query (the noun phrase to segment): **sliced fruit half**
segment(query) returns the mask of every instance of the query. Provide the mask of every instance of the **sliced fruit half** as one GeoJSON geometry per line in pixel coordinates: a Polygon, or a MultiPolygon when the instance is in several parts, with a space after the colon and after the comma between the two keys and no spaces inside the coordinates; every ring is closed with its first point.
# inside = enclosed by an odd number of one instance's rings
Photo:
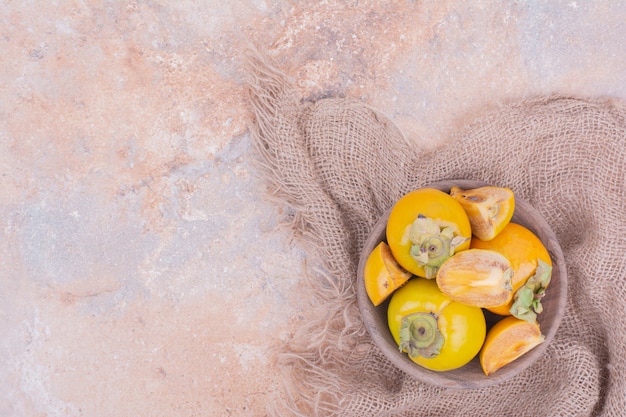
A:
{"type": "Polygon", "coordinates": [[[484,308],[498,306],[509,302],[513,296],[511,284],[511,279],[513,272],[509,260],[501,254],[492,250],[478,249],[469,249],[455,254],[442,264],[437,273],[436,281],[441,291],[453,300],[467,305],[484,308]]]}
{"type": "Polygon", "coordinates": [[[450,191],[450,195],[461,204],[468,216],[471,226],[473,235],[479,239],[487,241],[492,239],[499,234],[512,218],[515,207],[515,201],[513,191],[509,188],[493,186],[487,186],[466,190],[453,186],[450,191]]]}
{"type": "Polygon", "coordinates": [[[394,258],[389,247],[385,242],[380,242],[369,255],[364,268],[364,278],[366,291],[370,299],[375,306],[379,305],[386,299],[398,288],[405,284],[412,275],[401,267],[394,258]]]}
{"type": "Polygon", "coordinates": [[[545,338],[541,333],[539,325],[535,322],[531,323],[512,316],[508,316],[495,324],[488,332],[482,348],[479,354],[479,358],[482,370],[487,376],[491,375],[503,367],[514,361],[540,344],[544,342],[545,338]]]}

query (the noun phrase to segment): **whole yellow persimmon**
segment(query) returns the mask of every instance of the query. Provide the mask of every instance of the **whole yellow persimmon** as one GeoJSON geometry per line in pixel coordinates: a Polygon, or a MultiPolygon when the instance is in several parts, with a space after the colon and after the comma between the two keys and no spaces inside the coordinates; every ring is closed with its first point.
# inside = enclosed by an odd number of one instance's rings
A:
{"type": "Polygon", "coordinates": [[[421,188],[408,193],[399,199],[392,208],[388,219],[386,231],[387,242],[396,261],[406,270],[417,276],[431,279],[435,277],[438,269],[452,254],[469,248],[472,233],[468,217],[460,203],[444,192],[433,188],[421,188]]]}
{"type": "Polygon", "coordinates": [[[422,278],[413,278],[392,294],[388,309],[388,324],[391,334],[402,351],[407,353],[412,361],[425,368],[436,371],[447,371],[459,368],[470,362],[480,351],[486,335],[486,322],[483,312],[480,308],[468,306],[451,300],[440,291],[435,281],[422,278]]]}

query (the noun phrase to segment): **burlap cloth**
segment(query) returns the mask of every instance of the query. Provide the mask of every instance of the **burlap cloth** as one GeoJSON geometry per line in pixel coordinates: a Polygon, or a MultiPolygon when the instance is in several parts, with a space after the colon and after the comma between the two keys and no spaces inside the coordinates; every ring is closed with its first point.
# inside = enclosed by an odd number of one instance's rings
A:
{"type": "Polygon", "coordinates": [[[326,273],[315,273],[311,284],[317,298],[316,320],[311,320],[277,351],[276,364],[285,382],[285,394],[271,406],[275,415],[366,417],[373,416],[626,416],[626,105],[615,99],[587,100],[553,96],[522,101],[488,111],[447,140],[445,147],[426,153],[410,143],[386,116],[362,103],[351,99],[321,99],[315,102],[301,102],[289,80],[262,56],[253,52],[248,54],[250,98],[255,117],[253,131],[259,163],[270,187],[270,195],[286,208],[286,219],[313,256],[322,260],[326,273]],[[507,383],[479,390],[451,390],[432,387],[416,381],[394,368],[372,344],[360,318],[355,293],[356,268],[360,249],[376,219],[404,193],[433,181],[458,178],[474,179],[509,187],[539,210],[556,233],[565,255],[569,280],[567,311],[557,335],[539,362],[507,383]]]}

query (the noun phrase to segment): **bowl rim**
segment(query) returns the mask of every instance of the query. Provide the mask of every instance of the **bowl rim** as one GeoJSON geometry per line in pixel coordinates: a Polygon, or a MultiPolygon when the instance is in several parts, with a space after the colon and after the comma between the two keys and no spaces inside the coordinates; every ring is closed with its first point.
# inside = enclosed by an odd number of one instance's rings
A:
{"type": "MultiPolygon", "coordinates": [[[[552,292],[558,292],[555,312],[550,314],[551,320],[545,333],[542,324],[546,324],[545,310],[538,318],[545,338],[544,342],[513,362],[516,366],[505,366],[489,377],[485,376],[480,367],[477,355],[470,364],[455,371],[437,372],[423,368],[411,361],[405,353],[400,352],[387,327],[381,331],[379,314],[374,314],[378,309],[385,308],[385,317],[389,298],[377,307],[373,306],[366,292],[363,277],[364,266],[369,254],[380,241],[385,239],[386,224],[391,208],[385,211],[372,229],[361,251],[357,271],[357,300],[362,319],[374,343],[391,363],[406,374],[421,382],[440,387],[463,389],[471,389],[482,388],[502,383],[514,377],[534,364],[544,353],[556,334],[565,312],[567,297],[567,272],[563,252],[554,232],[540,213],[526,201],[516,196],[516,206],[512,221],[522,224],[538,236],[548,251],[553,263],[552,279],[549,288],[555,288],[552,292]],[[481,372],[476,374],[476,378],[469,380],[466,376],[468,365],[481,372]],[[539,231],[519,221],[530,217],[539,226],[539,231]]],[[[492,184],[482,181],[463,179],[454,179],[428,183],[420,188],[435,188],[448,193],[453,185],[468,189],[492,184]]],[[[486,310],[486,316],[491,314],[486,310]]]]}

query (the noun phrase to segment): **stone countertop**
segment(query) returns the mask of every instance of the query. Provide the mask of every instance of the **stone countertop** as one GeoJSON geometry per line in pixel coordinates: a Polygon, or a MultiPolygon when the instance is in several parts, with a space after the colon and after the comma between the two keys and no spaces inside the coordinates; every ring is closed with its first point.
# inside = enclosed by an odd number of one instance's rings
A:
{"type": "Polygon", "coordinates": [[[440,146],[454,129],[485,108],[526,97],[555,94],[626,99],[626,2],[620,1],[354,1],[210,1],[4,2],[0,7],[0,253],[4,264],[0,274],[0,416],[264,416],[267,403],[280,392],[280,376],[271,362],[271,350],[308,316],[313,301],[305,280],[315,261],[279,223],[282,208],[265,199],[263,179],[254,167],[248,127],[252,121],[241,65],[241,52],[252,39],[292,77],[304,98],[350,95],[385,111],[419,148],[440,146]]]}

